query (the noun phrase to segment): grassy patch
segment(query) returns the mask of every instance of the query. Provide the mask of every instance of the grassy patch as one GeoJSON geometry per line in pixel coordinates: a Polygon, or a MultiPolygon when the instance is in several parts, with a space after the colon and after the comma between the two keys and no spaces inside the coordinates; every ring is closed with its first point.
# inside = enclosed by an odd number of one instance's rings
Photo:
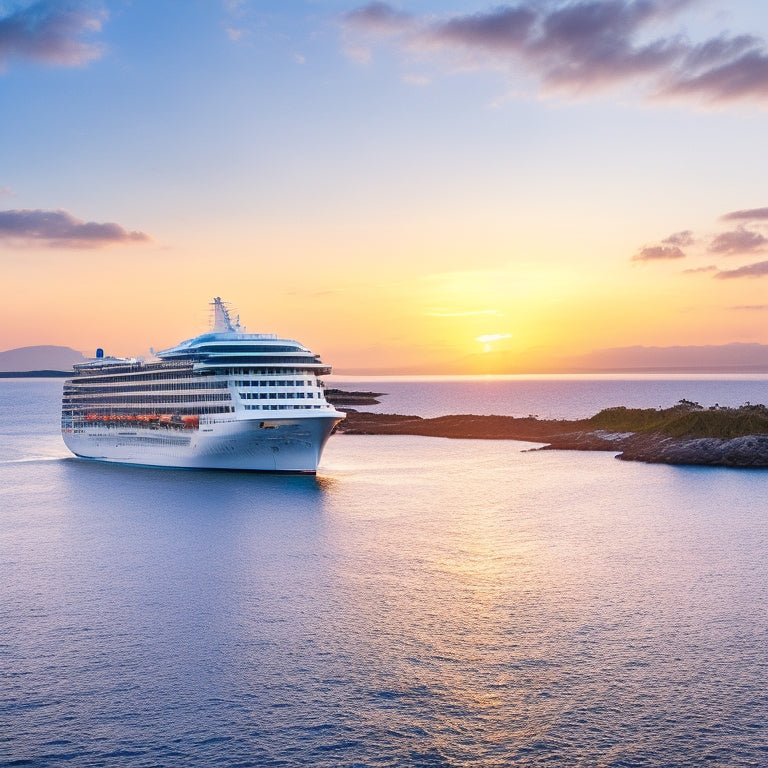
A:
{"type": "Polygon", "coordinates": [[[768,410],[767,406],[747,403],[737,408],[723,408],[716,406],[705,408],[691,401],[681,400],[677,405],[666,409],[631,409],[623,407],[605,409],[586,421],[591,428],[620,432],[655,433],[678,438],[702,438],[706,437],[725,439],[757,434],[768,434],[768,410]]]}

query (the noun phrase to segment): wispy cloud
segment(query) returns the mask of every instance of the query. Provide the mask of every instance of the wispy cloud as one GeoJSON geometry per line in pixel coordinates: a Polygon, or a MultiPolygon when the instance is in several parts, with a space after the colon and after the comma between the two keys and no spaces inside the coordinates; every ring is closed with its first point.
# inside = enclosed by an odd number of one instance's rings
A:
{"type": "Polygon", "coordinates": [[[366,5],[353,10],[346,14],[345,20],[348,25],[368,32],[388,34],[394,34],[400,32],[406,32],[416,21],[415,17],[407,13],[401,12],[385,2],[371,2],[366,5]]]}
{"type": "Polygon", "coordinates": [[[687,247],[693,245],[695,241],[692,230],[686,230],[674,233],[662,240],[662,244],[681,247],[687,247]]]}
{"type": "Polygon", "coordinates": [[[715,276],[716,279],[727,279],[750,278],[763,277],[768,276],[768,261],[761,261],[737,269],[720,271],[715,276]]]}
{"type": "Polygon", "coordinates": [[[408,84],[418,86],[424,86],[429,85],[431,81],[428,77],[421,75],[407,74],[403,76],[403,81],[408,84]]]}
{"type": "Polygon", "coordinates": [[[642,248],[632,257],[631,261],[639,261],[670,260],[684,258],[685,254],[680,247],[673,245],[657,245],[655,246],[646,246],[642,248]]]}
{"type": "Polygon", "coordinates": [[[24,209],[0,211],[0,239],[10,240],[17,244],[28,245],[43,244],[50,247],[98,248],[116,244],[139,243],[151,242],[152,238],[148,234],[138,231],[128,231],[116,223],[105,223],[87,222],[77,219],[65,210],[56,210],[24,209]]]}
{"type": "Polygon", "coordinates": [[[0,198],[9,197],[13,196],[15,194],[13,190],[7,187],[0,187],[0,198]]]}
{"type": "Polygon", "coordinates": [[[716,236],[711,242],[708,250],[712,253],[724,255],[740,255],[762,251],[768,242],[768,239],[761,234],[747,229],[742,225],[735,230],[724,232],[716,236]]]}
{"type": "Polygon", "coordinates": [[[491,315],[499,317],[503,315],[497,310],[493,309],[488,309],[484,310],[475,310],[455,312],[433,311],[426,312],[427,316],[434,317],[465,317],[474,316],[491,315]]]}
{"type": "MultiPolygon", "coordinates": [[[[688,255],[681,248],[690,248],[698,243],[700,252],[730,257],[746,256],[761,253],[768,248],[768,238],[761,233],[748,228],[746,224],[739,224],[736,228],[698,239],[692,230],[682,230],[674,233],[654,244],[650,244],[641,248],[631,257],[631,261],[646,262],[680,259],[688,255]]],[[[768,219],[768,208],[757,208],[731,212],[720,217],[719,221],[742,221],[753,222],[756,227],[761,227],[761,219],[768,219]]],[[[703,272],[716,272],[716,277],[723,275],[743,276],[739,270],[727,270],[721,271],[714,265],[683,270],[683,274],[693,274],[703,272]]],[[[749,267],[745,267],[745,275],[749,274],[749,267]]]]}
{"type": "Polygon", "coordinates": [[[721,220],[726,221],[751,221],[768,220],[768,207],[761,208],[738,210],[722,215],[721,220]]]}
{"type": "Polygon", "coordinates": [[[768,305],[737,305],[728,307],[729,310],[736,311],[756,311],[760,312],[768,310],[768,305]]]}
{"type": "Polygon", "coordinates": [[[57,0],[39,0],[33,4],[6,11],[0,4],[0,69],[4,68],[11,58],[20,58],[63,66],[78,66],[100,57],[103,52],[103,45],[84,38],[99,32],[106,15],[100,5],[79,0],[64,3],[57,0]]]}
{"type": "Polygon", "coordinates": [[[438,52],[446,54],[463,67],[502,66],[513,72],[524,71],[535,79],[542,90],[581,96],[612,88],[642,89],[648,98],[695,98],[712,104],[740,100],[768,100],[768,51],[764,40],[751,34],[722,35],[691,43],[679,28],[659,35],[658,26],[668,23],[687,7],[699,4],[702,0],[579,0],[556,4],[526,0],[471,14],[440,17],[410,15],[385,2],[372,2],[350,11],[343,19],[348,29],[395,42],[404,50],[427,54],[438,52]]]}
{"type": "Polygon", "coordinates": [[[229,27],[225,27],[225,32],[230,41],[234,42],[238,42],[247,34],[247,30],[240,28],[229,27]]]}

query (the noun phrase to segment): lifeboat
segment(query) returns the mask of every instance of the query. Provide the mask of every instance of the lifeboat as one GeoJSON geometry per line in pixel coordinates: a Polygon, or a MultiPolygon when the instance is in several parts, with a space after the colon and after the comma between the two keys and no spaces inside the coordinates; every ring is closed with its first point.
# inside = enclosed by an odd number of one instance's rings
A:
{"type": "Polygon", "coordinates": [[[181,418],[185,428],[197,428],[199,425],[199,415],[182,415],[181,418]]]}
{"type": "Polygon", "coordinates": [[[160,423],[170,423],[172,419],[172,415],[170,414],[162,414],[158,416],[160,423]]]}

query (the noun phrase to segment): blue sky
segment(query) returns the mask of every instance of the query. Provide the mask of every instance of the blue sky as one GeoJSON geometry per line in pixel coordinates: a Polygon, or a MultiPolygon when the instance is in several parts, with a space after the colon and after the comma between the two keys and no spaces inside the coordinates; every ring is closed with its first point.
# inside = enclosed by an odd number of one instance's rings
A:
{"type": "Polygon", "coordinates": [[[765,216],[768,156],[763,149],[768,97],[768,18],[759,2],[612,0],[564,2],[306,2],[51,2],[0,2],[0,259],[7,277],[0,347],[52,342],[88,349],[95,321],[115,351],[129,353],[173,343],[195,331],[209,296],[223,294],[237,305],[250,328],[285,333],[311,342],[347,367],[448,368],[486,348],[477,338],[499,337],[498,349],[515,359],[545,359],[609,346],[765,342],[765,216]],[[728,221],[723,215],[741,210],[753,213],[728,221]]]}

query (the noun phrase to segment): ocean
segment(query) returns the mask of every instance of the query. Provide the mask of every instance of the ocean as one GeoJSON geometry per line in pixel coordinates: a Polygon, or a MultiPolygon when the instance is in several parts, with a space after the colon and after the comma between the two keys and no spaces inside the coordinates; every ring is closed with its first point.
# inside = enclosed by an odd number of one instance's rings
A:
{"type": "MultiPolygon", "coordinates": [[[[137,468],[82,461],[69,455],[58,434],[60,380],[0,380],[0,766],[58,767],[433,766],[768,766],[768,472],[650,465],[616,461],[610,453],[534,451],[534,444],[399,436],[332,435],[316,477],[137,468]]],[[[768,378],[758,377],[514,377],[431,380],[331,378],[333,386],[389,392],[377,410],[438,415],[443,412],[578,417],[610,405],[663,406],[684,398],[710,405],[768,401],[768,378]]]]}

